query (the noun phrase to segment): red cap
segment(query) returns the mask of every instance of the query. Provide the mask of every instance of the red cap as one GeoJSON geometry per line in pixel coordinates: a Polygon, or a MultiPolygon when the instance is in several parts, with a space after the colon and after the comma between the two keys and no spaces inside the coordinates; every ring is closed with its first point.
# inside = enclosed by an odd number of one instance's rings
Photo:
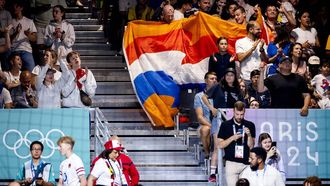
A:
{"type": "Polygon", "coordinates": [[[119,151],[123,149],[122,145],[120,144],[118,140],[110,140],[104,144],[105,149],[108,150],[113,149],[119,151]]]}

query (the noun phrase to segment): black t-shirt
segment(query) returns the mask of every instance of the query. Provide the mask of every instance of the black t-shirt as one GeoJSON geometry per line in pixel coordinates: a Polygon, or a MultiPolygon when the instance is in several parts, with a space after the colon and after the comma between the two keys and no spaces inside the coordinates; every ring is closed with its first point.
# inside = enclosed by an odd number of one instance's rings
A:
{"type": "Polygon", "coordinates": [[[209,66],[208,71],[212,71],[215,72],[218,80],[219,82],[224,76],[227,68],[231,68],[230,67],[235,69],[235,62],[230,62],[230,59],[231,55],[227,53],[223,55],[219,54],[220,53],[216,53],[212,55],[211,55],[209,59],[209,66]]]}
{"type": "Polygon", "coordinates": [[[307,84],[305,81],[302,76],[292,73],[289,75],[283,75],[280,73],[277,74],[269,77],[264,80],[264,83],[270,92],[271,96],[271,107],[274,108],[299,108],[303,107],[304,103],[304,99],[302,93],[308,93],[308,89],[307,84]]]}
{"type": "MultiPolygon", "coordinates": [[[[218,138],[225,140],[234,135],[234,125],[237,133],[238,129],[243,129],[243,126],[249,128],[252,137],[255,138],[256,134],[255,130],[255,126],[252,122],[245,120],[244,119],[240,125],[235,124],[234,120],[232,119],[227,121],[226,121],[221,124],[220,129],[218,134],[218,138]]],[[[243,158],[235,158],[235,148],[236,144],[238,145],[242,145],[242,138],[236,141],[231,142],[225,149],[224,147],[225,155],[225,160],[227,160],[240,163],[249,164],[248,159],[250,150],[247,144],[247,139],[248,139],[247,135],[244,135],[244,144],[243,142],[244,149],[244,153],[243,158]]]]}
{"type": "Polygon", "coordinates": [[[206,94],[208,97],[213,99],[213,104],[214,108],[233,108],[235,102],[239,101],[243,101],[243,97],[241,93],[240,92],[239,88],[231,87],[223,87],[219,84],[216,84],[207,91],[206,94]]]}

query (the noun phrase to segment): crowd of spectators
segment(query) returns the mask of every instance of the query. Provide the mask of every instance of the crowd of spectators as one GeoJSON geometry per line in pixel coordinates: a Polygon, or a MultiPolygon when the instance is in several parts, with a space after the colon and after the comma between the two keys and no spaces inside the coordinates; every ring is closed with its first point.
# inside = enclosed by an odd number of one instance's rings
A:
{"type": "MultiPolygon", "coordinates": [[[[50,108],[73,107],[86,107],[91,105],[91,97],[94,96],[97,85],[92,72],[86,67],[84,70],[81,66],[80,53],[71,50],[75,42],[75,33],[73,25],[68,22],[65,18],[66,4],[64,0],[50,1],[28,1],[20,0],[10,1],[0,0],[0,58],[1,62],[0,73],[1,77],[0,86],[0,108],[50,108]]],[[[80,6],[81,2],[76,0],[76,5],[80,6]]]]}

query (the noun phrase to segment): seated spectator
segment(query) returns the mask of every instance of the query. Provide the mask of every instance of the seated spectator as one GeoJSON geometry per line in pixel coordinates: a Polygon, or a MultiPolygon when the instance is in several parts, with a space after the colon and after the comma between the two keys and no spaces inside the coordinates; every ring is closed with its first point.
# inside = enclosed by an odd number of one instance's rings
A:
{"type": "Polygon", "coordinates": [[[274,29],[276,30],[276,35],[274,41],[269,43],[267,50],[268,59],[271,64],[269,66],[267,73],[267,77],[273,75],[277,73],[278,64],[280,59],[285,56],[289,56],[289,51],[292,43],[290,41],[290,37],[288,33],[283,26],[278,26],[274,29]]]}
{"type": "Polygon", "coordinates": [[[313,78],[311,82],[311,84],[315,89],[314,94],[319,101],[318,100],[318,105],[323,109],[330,109],[330,62],[328,61],[324,61],[321,66],[320,71],[320,73],[313,78]]]}
{"type": "Polygon", "coordinates": [[[234,9],[235,17],[235,19],[236,23],[241,24],[245,26],[247,25],[246,17],[246,13],[243,7],[239,6],[238,7],[234,9]]]}
{"type": "Polygon", "coordinates": [[[250,21],[250,17],[255,13],[254,8],[254,7],[249,4],[248,1],[249,0],[236,0],[236,1],[238,4],[238,6],[241,6],[245,12],[246,17],[244,18],[246,18],[246,22],[250,21]]]}
{"type": "Polygon", "coordinates": [[[248,104],[250,109],[259,109],[260,108],[260,104],[254,97],[250,97],[249,104],[248,104]]]}
{"type": "Polygon", "coordinates": [[[11,53],[10,60],[11,67],[10,70],[8,72],[4,72],[4,74],[6,77],[6,85],[7,89],[11,91],[14,88],[20,85],[20,77],[22,65],[22,61],[20,55],[17,53],[13,53],[12,55],[11,53]]]}
{"type": "Polygon", "coordinates": [[[31,156],[32,159],[24,163],[20,168],[16,178],[22,185],[36,185],[49,186],[53,186],[56,184],[51,163],[46,163],[43,159],[42,161],[41,157],[44,147],[42,143],[38,141],[33,141],[30,146],[30,150],[31,156]]]}
{"type": "MultiPolygon", "coordinates": [[[[123,151],[125,150],[121,143],[120,138],[117,136],[112,136],[109,141],[104,144],[105,150],[109,150],[111,147],[111,145],[114,145],[120,148],[118,150],[119,154],[118,157],[115,159],[119,162],[121,162],[120,165],[120,167],[122,170],[128,183],[128,186],[137,186],[139,181],[139,173],[130,157],[126,155],[123,151]]],[[[102,153],[94,159],[91,165],[91,171],[92,171],[96,162],[101,158],[102,158],[102,153]]],[[[98,179],[101,177],[97,178],[98,179]]]]}
{"type": "Polygon", "coordinates": [[[220,18],[223,18],[223,15],[225,11],[226,5],[227,0],[215,0],[213,3],[213,4],[210,10],[210,14],[214,16],[216,16],[220,18]]]}
{"type": "Polygon", "coordinates": [[[174,8],[169,4],[167,5],[165,5],[162,11],[162,13],[161,20],[166,23],[170,24],[173,20],[174,16],[173,17],[174,13],[174,8]]]}
{"type": "Polygon", "coordinates": [[[260,185],[267,186],[265,185],[280,186],[285,186],[285,182],[281,179],[281,175],[279,171],[278,170],[271,166],[267,166],[266,163],[267,152],[264,149],[260,147],[255,147],[250,150],[250,155],[249,159],[250,167],[248,167],[244,170],[240,176],[240,178],[244,178],[248,179],[250,184],[253,185],[260,185]],[[257,173],[259,172],[260,174],[257,173]]]}
{"type": "Polygon", "coordinates": [[[148,6],[148,4],[149,0],[138,0],[136,5],[131,7],[128,12],[128,21],[137,20],[151,20],[154,13],[154,10],[148,6]]]}
{"type": "Polygon", "coordinates": [[[5,108],[7,109],[12,108],[13,105],[10,93],[5,87],[6,77],[2,71],[0,71],[0,109],[5,108]]]}
{"type": "Polygon", "coordinates": [[[93,97],[95,95],[95,91],[97,86],[93,73],[88,69],[82,69],[81,67],[81,63],[80,54],[77,52],[73,51],[68,54],[66,58],[71,70],[69,71],[67,79],[67,82],[63,89],[62,93],[63,95],[63,107],[85,107],[85,106],[82,102],[80,96],[80,91],[82,91],[86,93],[89,97],[93,97]]]}
{"type": "Polygon", "coordinates": [[[258,142],[259,147],[261,147],[266,150],[267,154],[267,158],[266,159],[265,164],[273,167],[279,171],[281,173],[283,182],[285,183],[286,179],[286,173],[284,167],[283,158],[280,153],[280,152],[276,146],[277,145],[273,143],[271,136],[267,133],[262,133],[259,135],[258,142]]]}
{"type": "Polygon", "coordinates": [[[306,10],[302,10],[297,14],[297,18],[300,26],[292,30],[291,35],[296,43],[298,43],[302,44],[302,51],[303,55],[302,57],[307,61],[309,57],[315,54],[315,49],[319,48],[320,47],[320,43],[317,34],[317,30],[311,26],[310,13],[306,10]]]}
{"type": "MultiPolygon", "coordinates": [[[[47,64],[43,67],[41,69],[38,76],[37,77],[36,88],[38,96],[38,108],[61,108],[61,92],[66,83],[67,79],[65,79],[69,70],[63,60],[60,60],[62,72],[63,72],[63,75],[57,80],[54,79],[54,75],[57,71],[55,69],[51,68],[49,64],[47,64]]],[[[72,84],[72,90],[76,86],[72,84]]]]}
{"type": "Polygon", "coordinates": [[[211,5],[211,1],[209,0],[198,0],[197,2],[199,11],[201,11],[208,14],[210,11],[211,5]]]}
{"type": "Polygon", "coordinates": [[[224,37],[219,37],[217,41],[218,48],[219,50],[218,52],[211,55],[209,59],[208,71],[212,72],[211,71],[216,73],[218,81],[220,81],[223,77],[225,73],[227,68],[231,68],[230,67],[235,69],[235,64],[234,59],[235,57],[230,55],[228,52],[228,43],[226,38],[224,37]]]}
{"type": "Polygon", "coordinates": [[[23,16],[24,5],[24,1],[16,1],[14,4],[14,17],[13,22],[14,32],[12,36],[11,34],[12,46],[12,52],[20,53],[19,54],[23,62],[23,66],[22,69],[25,70],[29,70],[31,73],[35,65],[35,62],[32,53],[32,48],[30,42],[35,42],[37,37],[36,38],[36,33],[37,31],[35,26],[33,20],[30,19],[23,16]]]}
{"type": "Polygon", "coordinates": [[[300,43],[296,43],[292,45],[289,52],[289,57],[291,57],[293,62],[292,63],[292,68],[291,72],[299,75],[306,79],[308,74],[306,61],[302,58],[302,46],[300,43]]]}
{"type": "Polygon", "coordinates": [[[260,68],[261,69],[260,76],[258,82],[258,92],[263,92],[269,89],[271,97],[271,108],[301,108],[300,113],[302,116],[306,116],[308,113],[308,108],[310,101],[310,96],[306,81],[299,75],[295,74],[291,72],[292,66],[292,60],[286,56],[279,61],[279,73],[270,77],[269,77],[264,80],[265,63],[261,63],[260,68]]]}
{"type": "Polygon", "coordinates": [[[243,101],[248,108],[249,103],[249,99],[250,95],[249,97],[247,86],[244,80],[242,79],[238,79],[240,90],[243,97],[243,101]]]}
{"type": "Polygon", "coordinates": [[[31,85],[32,76],[30,72],[28,71],[23,71],[20,75],[20,80],[21,84],[18,86],[12,89],[11,94],[14,106],[14,108],[37,108],[38,105],[37,100],[37,94],[35,90],[31,85]]]}
{"type": "MultiPolygon", "coordinates": [[[[202,97],[204,94],[206,92],[212,87],[216,84],[217,80],[216,73],[214,72],[207,72],[204,77],[204,79],[206,86],[205,90],[200,92],[195,95],[194,100],[194,107],[198,122],[199,122],[200,126],[198,130],[200,135],[200,139],[203,145],[204,152],[205,156],[205,159],[209,159],[211,143],[210,141],[212,136],[210,132],[211,128],[211,118],[210,120],[211,115],[210,111],[207,107],[202,100],[202,97]]],[[[213,105],[213,100],[209,98],[209,102],[213,105]]],[[[213,139],[216,140],[216,138],[213,139]]]]}
{"type": "Polygon", "coordinates": [[[59,50],[64,50],[64,55],[66,55],[73,50],[72,49],[72,48],[75,42],[75,33],[73,25],[66,20],[65,19],[65,9],[62,5],[57,5],[53,7],[53,16],[54,20],[52,20],[46,28],[45,35],[45,44],[47,47],[51,47],[57,54],[61,51],[59,50]]]}
{"type": "Polygon", "coordinates": [[[178,0],[176,5],[177,7],[174,11],[174,20],[178,20],[184,18],[184,14],[188,11],[192,9],[192,7],[193,1],[191,0],[178,0]]]}
{"type": "Polygon", "coordinates": [[[307,177],[304,181],[303,186],[321,186],[322,184],[321,179],[316,176],[309,176],[311,177],[307,177]]]}
{"type": "Polygon", "coordinates": [[[251,71],[250,77],[251,83],[247,86],[248,94],[250,97],[250,103],[252,97],[258,102],[260,107],[263,108],[269,108],[270,106],[270,94],[268,90],[264,92],[258,92],[258,81],[260,77],[260,70],[256,70],[258,69],[251,71]]]}

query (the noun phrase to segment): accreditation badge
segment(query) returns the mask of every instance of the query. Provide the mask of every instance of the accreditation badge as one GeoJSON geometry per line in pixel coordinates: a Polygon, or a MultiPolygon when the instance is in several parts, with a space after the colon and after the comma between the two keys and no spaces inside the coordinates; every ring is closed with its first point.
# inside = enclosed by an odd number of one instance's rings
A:
{"type": "Polygon", "coordinates": [[[244,149],[243,145],[235,145],[235,158],[243,158],[244,153],[244,149]]]}

